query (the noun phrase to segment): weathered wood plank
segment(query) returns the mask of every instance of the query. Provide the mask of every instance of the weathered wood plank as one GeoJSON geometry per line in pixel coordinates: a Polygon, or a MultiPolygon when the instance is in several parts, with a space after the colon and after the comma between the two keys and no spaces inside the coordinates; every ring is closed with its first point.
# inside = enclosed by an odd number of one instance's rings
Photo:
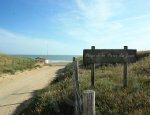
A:
{"type": "Polygon", "coordinates": [[[137,51],[133,49],[127,49],[126,51],[123,49],[93,49],[95,50],[91,49],[84,49],[83,52],[83,62],[85,65],[93,63],[123,63],[127,61],[129,62],[133,62],[136,61],[137,57],[137,51]],[[126,53],[128,54],[126,60],[125,59],[126,53]]]}
{"type": "Polygon", "coordinates": [[[95,91],[91,90],[85,90],[83,93],[83,115],[95,115],[95,91]]]}

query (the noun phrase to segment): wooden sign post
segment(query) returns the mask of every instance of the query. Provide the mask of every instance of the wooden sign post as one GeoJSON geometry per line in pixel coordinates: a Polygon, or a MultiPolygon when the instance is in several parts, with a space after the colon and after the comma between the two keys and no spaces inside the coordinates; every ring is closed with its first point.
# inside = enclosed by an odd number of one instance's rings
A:
{"type": "Polygon", "coordinates": [[[126,46],[124,46],[125,54],[124,60],[125,58],[124,66],[124,70],[123,83],[123,87],[127,87],[128,83],[128,59],[127,61],[128,57],[128,52],[127,54],[128,47],[126,46]]]}
{"type": "Polygon", "coordinates": [[[107,63],[123,63],[124,65],[124,72],[123,83],[123,87],[127,87],[128,83],[127,80],[128,82],[128,73],[127,69],[129,61],[130,62],[135,62],[137,58],[136,52],[138,52],[134,49],[128,49],[128,47],[126,46],[124,46],[124,49],[95,49],[95,46],[92,46],[91,49],[84,49],[83,52],[83,63],[86,67],[86,65],[91,65],[89,64],[93,65],[91,67],[91,87],[94,87],[95,71],[95,64],[98,63],[102,63],[100,64],[107,63]]]}
{"type": "MultiPolygon", "coordinates": [[[[95,67],[94,58],[91,65],[91,88],[95,88],[94,87],[95,82],[94,84],[95,81],[95,67]]],[[[95,49],[95,46],[92,46],[91,49],[91,53],[93,53],[95,49]]]]}

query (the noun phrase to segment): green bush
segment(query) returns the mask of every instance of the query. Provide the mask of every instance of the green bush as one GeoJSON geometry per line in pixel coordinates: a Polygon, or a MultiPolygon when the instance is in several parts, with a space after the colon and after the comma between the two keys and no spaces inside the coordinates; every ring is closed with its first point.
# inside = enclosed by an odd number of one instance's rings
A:
{"type": "Polygon", "coordinates": [[[143,74],[150,74],[150,57],[146,57],[144,58],[137,63],[133,64],[131,69],[134,73],[135,71],[135,74],[140,74],[138,75],[143,74]]]}
{"type": "MultiPolygon", "coordinates": [[[[128,86],[127,88],[123,88],[122,82],[123,78],[123,65],[112,65],[102,66],[98,68],[96,68],[95,87],[96,95],[96,115],[135,115],[139,114],[144,115],[149,115],[150,113],[149,109],[150,105],[150,75],[149,71],[150,63],[150,57],[148,57],[133,64],[129,64],[128,79],[128,86]]],[[[58,76],[57,80],[46,88],[38,92],[33,100],[32,104],[26,110],[21,113],[26,115],[30,114],[37,114],[66,115],[70,115],[74,113],[74,109],[73,105],[74,99],[73,90],[74,92],[73,86],[72,77],[71,79],[73,69],[71,64],[68,64],[63,71],[64,75],[60,81],[59,77],[58,76]]],[[[80,91],[86,90],[90,88],[90,77],[91,73],[90,69],[83,68],[79,70],[80,91]]]]}
{"type": "Polygon", "coordinates": [[[14,56],[2,55],[1,53],[0,58],[0,63],[1,61],[0,66],[0,74],[7,73],[13,74],[17,71],[22,71],[27,69],[31,69],[34,68],[35,64],[36,64],[34,60],[29,58],[21,57],[14,56]]]}
{"type": "Polygon", "coordinates": [[[146,51],[141,51],[137,52],[137,56],[138,60],[140,60],[146,57],[149,57],[150,55],[150,50],[146,51]]]}
{"type": "Polygon", "coordinates": [[[69,114],[73,113],[74,108],[73,107],[73,101],[74,99],[73,92],[72,88],[73,89],[72,85],[69,85],[72,83],[72,79],[70,79],[71,72],[69,68],[70,66],[71,65],[67,66],[66,67],[62,72],[67,72],[64,75],[63,80],[58,78],[55,79],[55,82],[54,82],[50,85],[44,89],[36,92],[36,96],[34,97],[32,102],[30,106],[21,113],[22,114],[27,114],[34,115],[39,114],[44,115],[48,114],[53,115],[61,115],[59,114],[66,115],[71,115],[69,114]]]}
{"type": "Polygon", "coordinates": [[[3,67],[2,73],[7,73],[14,74],[15,72],[15,70],[11,67],[5,67],[4,69],[3,67]]]}

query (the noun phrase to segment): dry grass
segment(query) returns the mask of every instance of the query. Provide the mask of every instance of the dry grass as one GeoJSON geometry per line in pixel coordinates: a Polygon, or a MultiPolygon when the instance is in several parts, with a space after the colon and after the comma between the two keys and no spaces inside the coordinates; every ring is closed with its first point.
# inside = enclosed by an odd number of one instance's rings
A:
{"type": "MultiPolygon", "coordinates": [[[[120,65],[109,65],[96,68],[96,78],[95,82],[96,100],[96,115],[104,115],[102,114],[110,115],[114,114],[115,115],[123,115],[121,114],[130,115],[138,115],[136,114],[145,115],[149,115],[150,113],[149,106],[150,108],[150,57],[146,57],[135,63],[131,64],[129,64],[129,73],[128,88],[123,89],[122,85],[123,73],[123,66],[119,64],[120,65]]],[[[69,115],[73,114],[74,109],[73,108],[74,97],[73,94],[73,85],[71,77],[72,73],[72,68],[71,64],[67,65],[63,71],[61,71],[65,74],[63,75],[60,80],[58,76],[57,80],[51,84],[46,88],[38,92],[34,99],[32,103],[22,114],[28,115],[29,114],[37,114],[41,115],[45,114],[56,115],[69,115]]],[[[79,76],[80,85],[80,89],[82,93],[83,91],[84,90],[89,89],[90,83],[90,71],[91,70],[82,68],[79,72],[80,78],[79,76]]]]}
{"type": "Polygon", "coordinates": [[[23,70],[35,68],[37,65],[35,65],[35,61],[33,59],[21,57],[11,56],[6,55],[2,54],[0,54],[0,75],[4,73],[14,74],[16,71],[23,71],[23,70]]]}

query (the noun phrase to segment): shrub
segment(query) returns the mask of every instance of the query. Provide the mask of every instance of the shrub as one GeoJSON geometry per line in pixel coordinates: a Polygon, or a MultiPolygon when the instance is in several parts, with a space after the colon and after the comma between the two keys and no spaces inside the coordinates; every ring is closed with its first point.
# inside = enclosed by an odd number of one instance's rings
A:
{"type": "Polygon", "coordinates": [[[13,74],[17,71],[20,70],[18,71],[22,71],[26,69],[30,69],[34,68],[35,62],[35,61],[29,58],[19,57],[14,56],[2,55],[1,53],[0,58],[0,63],[1,61],[0,66],[0,74],[7,73],[13,74]]]}
{"type": "MultiPolygon", "coordinates": [[[[96,68],[95,86],[96,96],[96,115],[104,115],[102,114],[111,115],[129,115],[138,115],[136,114],[146,115],[150,114],[149,108],[150,106],[150,84],[149,86],[150,80],[150,75],[149,71],[150,63],[150,57],[148,57],[133,64],[129,64],[129,70],[128,85],[127,89],[122,87],[123,72],[123,65],[113,65],[101,66],[98,68],[96,68]]],[[[63,71],[64,75],[62,79],[60,80],[57,78],[56,82],[55,82],[39,92],[37,92],[36,97],[32,100],[34,100],[30,106],[30,107],[26,109],[23,113],[28,114],[37,114],[66,115],[70,115],[74,113],[74,107],[72,106],[74,101],[74,97],[72,84],[72,80],[71,78],[73,69],[71,64],[68,64],[63,71]]],[[[83,68],[79,70],[79,73],[80,89],[82,93],[84,89],[85,90],[89,89],[90,85],[90,80],[91,73],[90,69],[83,68]]]]}

